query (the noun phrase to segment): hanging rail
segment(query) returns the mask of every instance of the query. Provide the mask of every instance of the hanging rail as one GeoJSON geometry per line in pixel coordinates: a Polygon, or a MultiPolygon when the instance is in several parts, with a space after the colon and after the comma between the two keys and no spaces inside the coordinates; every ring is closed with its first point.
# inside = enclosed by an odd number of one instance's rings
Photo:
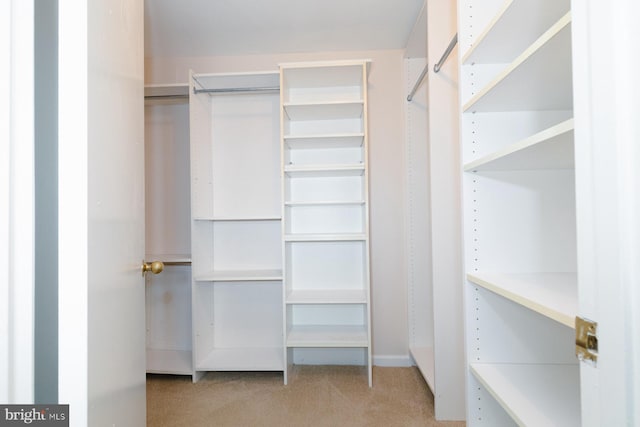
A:
{"type": "Polygon", "coordinates": [[[418,78],[413,88],[407,97],[407,102],[411,102],[414,95],[421,84],[428,71],[428,64],[427,64],[418,78]]]}
{"type": "MultiPolygon", "coordinates": [[[[434,72],[437,73],[440,71],[441,67],[446,60],[457,43],[458,39],[457,32],[438,62],[434,66],[434,72]]],[[[418,78],[413,88],[407,97],[407,101],[411,102],[417,90],[421,84],[427,73],[429,68],[427,64],[422,72],[418,78]]]]}
{"type": "Polygon", "coordinates": [[[146,100],[164,100],[183,99],[187,99],[190,97],[187,95],[177,94],[175,95],[145,95],[144,98],[146,100]]]}
{"type": "Polygon", "coordinates": [[[159,85],[145,85],[144,90],[144,98],[147,100],[160,100],[183,99],[188,99],[189,95],[188,90],[188,84],[161,84],[159,85]]]}
{"type": "Polygon", "coordinates": [[[457,43],[458,39],[458,34],[456,33],[454,37],[452,39],[447,48],[440,59],[434,66],[434,72],[437,73],[439,72],[441,67],[447,59],[453,49],[457,43]]]}
{"type": "Polygon", "coordinates": [[[241,93],[264,92],[277,92],[281,89],[276,86],[272,87],[256,87],[234,88],[207,88],[199,89],[194,87],[194,94],[207,93],[241,93]]]}
{"type": "Polygon", "coordinates": [[[193,93],[198,94],[205,93],[212,94],[237,93],[235,94],[266,92],[279,92],[279,74],[271,73],[260,73],[254,75],[248,74],[226,75],[228,76],[220,75],[221,80],[206,83],[199,80],[199,77],[208,78],[214,75],[194,76],[192,77],[195,84],[193,88],[193,93]]]}

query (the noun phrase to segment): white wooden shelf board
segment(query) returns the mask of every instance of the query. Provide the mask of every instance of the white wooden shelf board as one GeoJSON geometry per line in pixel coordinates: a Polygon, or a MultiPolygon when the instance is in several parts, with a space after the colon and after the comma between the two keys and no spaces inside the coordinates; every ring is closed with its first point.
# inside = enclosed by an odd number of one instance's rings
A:
{"type": "Polygon", "coordinates": [[[348,347],[368,347],[367,329],[363,326],[305,325],[303,326],[294,326],[289,329],[287,337],[287,347],[331,347],[335,348],[348,347]]]}
{"type": "Polygon", "coordinates": [[[574,169],[574,124],[573,119],[569,119],[529,137],[465,165],[465,171],[488,171],[511,170],[560,169],[574,169]]]}
{"type": "Polygon", "coordinates": [[[349,164],[345,165],[313,165],[295,166],[289,165],[284,168],[285,173],[290,177],[333,177],[356,176],[363,175],[365,169],[363,164],[349,164]]]}
{"type": "Polygon", "coordinates": [[[277,281],[282,280],[282,270],[228,270],[224,271],[216,271],[206,274],[200,275],[194,279],[199,282],[231,282],[238,281],[242,282],[261,281],[277,281]]]}
{"type": "Polygon", "coordinates": [[[145,98],[164,97],[182,97],[180,96],[188,97],[189,93],[189,83],[177,83],[175,84],[150,84],[144,86],[144,94],[145,98]]]}
{"type": "Polygon", "coordinates": [[[279,88],[280,79],[278,71],[271,71],[267,72],[232,73],[218,74],[193,74],[194,85],[196,89],[244,89],[267,88],[279,88]]]}
{"type": "Polygon", "coordinates": [[[281,220],[281,216],[258,216],[254,217],[198,217],[194,218],[194,221],[211,221],[240,222],[263,221],[277,221],[281,220]]]}
{"type": "Polygon", "coordinates": [[[363,100],[356,101],[343,101],[329,102],[307,103],[291,103],[283,104],[285,112],[289,120],[296,121],[327,120],[332,120],[356,118],[360,118],[363,113],[363,100]]]}
{"type": "Polygon", "coordinates": [[[518,424],[522,426],[549,426],[554,425],[566,427],[581,425],[580,406],[580,390],[579,369],[578,365],[540,365],[532,364],[528,365],[512,364],[471,364],[470,369],[473,374],[514,420],[518,424]]]}
{"type": "Polygon", "coordinates": [[[195,370],[202,371],[279,371],[284,369],[284,357],[282,347],[260,347],[256,348],[246,347],[240,347],[238,348],[222,348],[216,349],[211,352],[203,359],[197,362],[195,370]]]}
{"type": "Polygon", "coordinates": [[[555,24],[479,92],[468,101],[463,107],[463,112],[514,111],[539,110],[568,110],[572,109],[571,63],[571,20],[570,13],[568,13],[555,24]]]}
{"type": "Polygon", "coordinates": [[[480,273],[467,274],[468,280],[478,285],[521,305],[571,328],[574,328],[575,317],[578,313],[577,275],[573,273],[544,273],[522,274],[480,273]]]}
{"type": "Polygon", "coordinates": [[[330,148],[345,148],[358,147],[362,146],[364,139],[364,133],[346,133],[344,134],[329,134],[307,135],[285,135],[284,140],[290,149],[307,149],[330,148]]]}
{"type": "Polygon", "coordinates": [[[541,35],[556,21],[570,10],[570,0],[557,0],[541,4],[539,0],[506,0],[503,5],[495,16],[463,56],[462,64],[479,63],[507,63],[513,61],[523,49],[534,41],[541,35]]]}
{"type": "Polygon", "coordinates": [[[334,241],[366,241],[366,234],[362,233],[346,233],[344,234],[286,234],[283,239],[287,242],[311,242],[334,241]]]}
{"type": "Polygon", "coordinates": [[[371,59],[357,59],[355,60],[321,61],[305,62],[291,62],[279,64],[285,74],[286,80],[290,88],[303,88],[325,86],[353,86],[362,84],[362,73],[361,68],[363,64],[370,65],[371,59]]]}
{"type": "Polygon", "coordinates": [[[293,290],[288,292],[286,296],[286,304],[365,304],[367,301],[365,290],[351,290],[329,289],[323,289],[321,290],[293,290]]]}
{"type": "Polygon", "coordinates": [[[294,202],[296,201],[285,202],[285,206],[292,207],[308,207],[319,206],[317,207],[326,206],[350,206],[354,205],[357,206],[361,206],[365,205],[365,200],[359,200],[357,201],[314,201],[294,202]]]}
{"type": "Polygon", "coordinates": [[[148,262],[159,261],[170,264],[173,263],[191,263],[191,258],[190,254],[146,254],[145,259],[148,262]]]}
{"type": "Polygon", "coordinates": [[[146,372],[151,373],[166,374],[192,375],[192,351],[171,350],[147,349],[146,354],[146,372]]]}
{"type": "Polygon", "coordinates": [[[435,370],[434,349],[431,347],[410,347],[410,353],[414,360],[423,377],[432,391],[435,391],[435,370]]]}

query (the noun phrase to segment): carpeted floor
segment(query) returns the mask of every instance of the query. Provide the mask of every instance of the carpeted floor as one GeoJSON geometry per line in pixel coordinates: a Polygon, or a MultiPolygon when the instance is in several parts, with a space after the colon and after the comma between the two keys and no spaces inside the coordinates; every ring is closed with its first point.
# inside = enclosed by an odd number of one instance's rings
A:
{"type": "Polygon", "coordinates": [[[315,366],[295,366],[287,387],[282,384],[282,373],[260,372],[209,373],[197,383],[193,384],[190,377],[151,375],[147,376],[147,423],[149,427],[211,426],[220,427],[305,426],[333,427],[382,426],[387,427],[434,426],[463,427],[465,422],[435,422],[433,414],[433,396],[416,368],[388,368],[374,367],[373,388],[368,388],[364,369],[356,367],[315,366]]]}

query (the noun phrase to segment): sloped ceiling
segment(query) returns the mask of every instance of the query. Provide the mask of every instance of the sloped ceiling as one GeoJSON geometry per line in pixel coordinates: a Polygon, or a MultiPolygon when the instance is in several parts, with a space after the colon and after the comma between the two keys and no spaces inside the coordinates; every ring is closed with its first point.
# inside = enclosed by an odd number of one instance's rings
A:
{"type": "Polygon", "coordinates": [[[240,55],[266,53],[280,53],[404,48],[424,0],[145,0],[145,55],[149,57],[240,55]]]}

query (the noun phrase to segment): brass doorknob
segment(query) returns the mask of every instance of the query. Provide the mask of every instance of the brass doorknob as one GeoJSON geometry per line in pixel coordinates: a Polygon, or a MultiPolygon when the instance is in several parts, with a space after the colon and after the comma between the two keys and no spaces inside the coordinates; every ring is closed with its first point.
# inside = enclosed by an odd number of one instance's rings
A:
{"type": "Polygon", "coordinates": [[[144,275],[145,273],[150,271],[154,274],[158,274],[163,271],[164,267],[164,264],[160,261],[155,261],[151,263],[142,262],[142,274],[144,275]]]}

